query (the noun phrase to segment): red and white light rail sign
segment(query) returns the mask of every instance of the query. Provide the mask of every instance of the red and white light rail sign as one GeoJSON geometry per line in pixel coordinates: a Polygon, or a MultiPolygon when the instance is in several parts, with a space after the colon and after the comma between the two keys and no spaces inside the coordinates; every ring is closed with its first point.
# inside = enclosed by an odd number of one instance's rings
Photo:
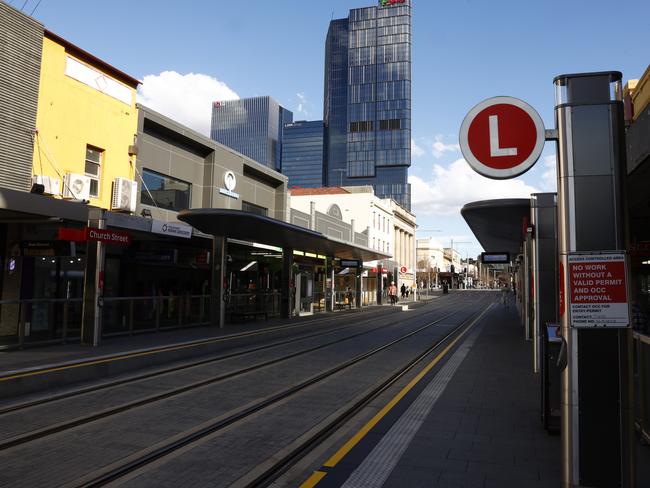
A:
{"type": "Polygon", "coordinates": [[[626,327],[630,326],[627,296],[626,269],[626,257],[624,253],[613,252],[611,253],[581,253],[568,255],[569,278],[569,301],[570,323],[572,327],[580,328],[601,327],[626,327]]]}
{"type": "Polygon", "coordinates": [[[533,166],[540,156],[545,142],[545,130],[541,116],[529,105],[518,98],[501,96],[484,100],[471,109],[462,122],[459,137],[461,151],[468,164],[479,174],[492,179],[508,179],[521,175],[533,166]]]}

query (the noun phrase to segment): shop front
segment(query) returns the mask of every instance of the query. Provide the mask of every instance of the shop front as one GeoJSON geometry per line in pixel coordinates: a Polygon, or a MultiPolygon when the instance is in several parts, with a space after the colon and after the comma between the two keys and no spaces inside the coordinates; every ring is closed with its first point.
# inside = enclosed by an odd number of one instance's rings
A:
{"type": "MultiPolygon", "coordinates": [[[[232,295],[246,286],[256,289],[260,283],[277,283],[278,288],[268,288],[270,293],[278,293],[279,316],[287,318],[292,316],[362,306],[362,274],[360,264],[365,260],[384,259],[388,256],[373,250],[330,238],[318,232],[264,216],[235,210],[215,209],[197,209],[180,212],[178,218],[203,232],[213,234],[215,269],[224,287],[213,287],[214,321],[222,325],[233,316],[232,295]],[[258,242],[257,246],[267,250],[243,253],[232,241],[258,242]]],[[[249,307],[249,311],[241,311],[245,315],[265,312],[256,307],[249,307]]],[[[248,288],[247,295],[255,295],[248,288]]]]}
{"type": "Polygon", "coordinates": [[[81,230],[87,217],[87,209],[85,205],[61,201],[52,202],[49,198],[24,192],[0,188],[0,200],[3,204],[0,210],[0,283],[0,347],[13,347],[20,344],[73,340],[79,340],[83,297],[84,270],[86,263],[86,249],[69,242],[63,242],[58,239],[59,229],[66,226],[81,230]]]}

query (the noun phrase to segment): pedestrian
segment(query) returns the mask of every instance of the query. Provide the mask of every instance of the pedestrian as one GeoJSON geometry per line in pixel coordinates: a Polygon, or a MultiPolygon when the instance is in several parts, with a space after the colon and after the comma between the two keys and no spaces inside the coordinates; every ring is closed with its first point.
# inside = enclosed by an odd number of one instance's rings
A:
{"type": "Polygon", "coordinates": [[[397,295],[397,288],[395,285],[394,280],[389,287],[388,292],[388,293],[390,300],[391,305],[393,305],[396,303],[397,295]]]}
{"type": "Polygon", "coordinates": [[[401,298],[404,299],[405,297],[406,291],[406,287],[404,283],[403,283],[400,289],[401,293],[401,298]]]}
{"type": "Polygon", "coordinates": [[[501,300],[504,307],[507,311],[509,308],[509,292],[508,287],[503,287],[502,289],[501,300]]]}

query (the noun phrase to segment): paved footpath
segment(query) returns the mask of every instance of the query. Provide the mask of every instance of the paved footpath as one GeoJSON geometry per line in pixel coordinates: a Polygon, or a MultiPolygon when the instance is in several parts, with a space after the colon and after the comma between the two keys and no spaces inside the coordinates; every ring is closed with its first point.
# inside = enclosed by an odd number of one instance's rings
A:
{"type": "MultiPolygon", "coordinates": [[[[532,345],[524,340],[524,331],[512,303],[508,310],[499,302],[479,322],[445,363],[435,370],[436,375],[420,388],[409,405],[380,422],[340,465],[330,471],[318,484],[318,488],[338,486],[350,487],[505,488],[548,488],[561,486],[561,447],[559,435],[549,435],[543,428],[540,417],[540,394],[539,377],[532,372],[532,345]]],[[[650,446],[637,447],[638,486],[650,486],[650,446]]]]}

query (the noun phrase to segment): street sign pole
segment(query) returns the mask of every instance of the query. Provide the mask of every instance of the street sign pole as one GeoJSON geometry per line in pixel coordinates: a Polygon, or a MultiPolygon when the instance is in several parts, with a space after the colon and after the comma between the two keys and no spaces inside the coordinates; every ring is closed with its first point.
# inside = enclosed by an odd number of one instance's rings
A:
{"type": "Polygon", "coordinates": [[[557,76],[554,81],[557,95],[555,111],[558,141],[558,238],[560,265],[560,318],[562,337],[566,342],[567,366],[562,373],[561,404],[563,487],[634,487],[633,438],[631,407],[630,334],[626,291],[624,213],[622,184],[626,175],[623,115],[623,104],[620,99],[621,75],[618,71],[557,76]]]}

